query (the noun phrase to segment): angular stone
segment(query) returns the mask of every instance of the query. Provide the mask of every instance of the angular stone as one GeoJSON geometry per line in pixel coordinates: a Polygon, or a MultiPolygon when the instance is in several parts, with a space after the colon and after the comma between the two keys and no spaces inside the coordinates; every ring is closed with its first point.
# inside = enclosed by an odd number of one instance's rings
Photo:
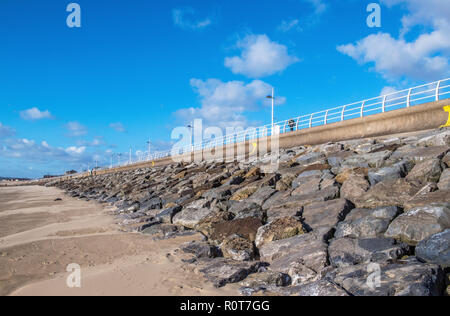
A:
{"type": "Polygon", "coordinates": [[[266,186],[259,189],[248,198],[247,201],[255,203],[261,206],[272,196],[278,191],[266,186]]]}
{"type": "Polygon", "coordinates": [[[242,201],[234,204],[230,207],[229,211],[235,215],[235,219],[251,217],[257,218],[264,222],[265,218],[265,213],[262,209],[261,206],[255,203],[251,202],[246,201],[242,201]]]}
{"type": "Polygon", "coordinates": [[[450,268],[450,229],[447,229],[442,232],[433,235],[421,241],[417,246],[415,250],[418,258],[423,260],[429,263],[437,264],[444,268],[450,268]]]}
{"type": "Polygon", "coordinates": [[[369,171],[368,176],[370,184],[373,186],[380,182],[386,182],[384,181],[399,179],[405,177],[407,173],[411,170],[413,166],[410,162],[403,161],[392,165],[394,166],[386,167],[377,170],[369,171]]]}
{"type": "Polygon", "coordinates": [[[412,183],[408,182],[404,179],[399,179],[395,180],[390,180],[379,183],[369,189],[369,191],[360,198],[354,201],[356,206],[359,208],[375,208],[385,206],[402,206],[417,195],[422,188],[417,186],[412,183]]]}
{"type": "Polygon", "coordinates": [[[417,181],[421,183],[434,182],[438,182],[441,175],[441,168],[439,159],[429,159],[431,160],[426,160],[419,163],[415,165],[415,166],[408,175],[406,179],[410,181],[417,181]]]}
{"type": "Polygon", "coordinates": [[[450,204],[435,204],[423,207],[414,208],[397,217],[390,225],[385,234],[386,237],[400,240],[414,246],[423,240],[434,234],[441,232],[450,227],[450,204]]]}
{"type": "Polygon", "coordinates": [[[260,289],[264,289],[275,286],[276,287],[281,287],[289,285],[290,281],[290,277],[287,275],[282,273],[270,271],[265,271],[263,272],[255,273],[250,275],[243,281],[241,283],[242,286],[250,288],[257,292],[260,289]]]}
{"type": "Polygon", "coordinates": [[[450,130],[443,130],[445,131],[440,131],[435,135],[433,135],[423,138],[420,139],[417,144],[421,146],[425,146],[429,147],[436,146],[450,146],[450,130]]]}
{"type": "Polygon", "coordinates": [[[283,289],[281,293],[283,295],[290,296],[313,297],[324,297],[349,296],[346,291],[334,284],[326,280],[320,280],[313,282],[309,283],[291,287],[283,289]]]}
{"type": "Polygon", "coordinates": [[[340,238],[332,241],[329,247],[329,259],[332,265],[336,267],[342,267],[364,263],[375,262],[382,263],[401,258],[405,255],[409,254],[410,249],[408,245],[402,243],[398,244],[394,239],[374,238],[364,239],[340,238]]]}
{"type": "Polygon", "coordinates": [[[350,169],[358,167],[367,168],[380,168],[390,156],[393,153],[390,151],[381,151],[383,152],[370,153],[359,155],[352,156],[344,160],[342,164],[341,164],[343,168],[348,168],[350,169]]]}
{"type": "Polygon", "coordinates": [[[194,242],[189,242],[181,245],[180,248],[183,252],[187,253],[192,254],[197,258],[213,258],[218,257],[222,255],[221,250],[216,247],[205,242],[193,241],[194,242]]]}
{"type": "Polygon", "coordinates": [[[230,283],[236,283],[243,280],[249,275],[253,273],[257,272],[261,265],[261,262],[238,262],[228,259],[204,259],[201,263],[201,267],[199,271],[204,274],[207,279],[208,280],[213,283],[215,287],[222,287],[230,283]]]}
{"type": "Polygon", "coordinates": [[[182,207],[180,206],[174,206],[176,207],[171,207],[164,210],[156,216],[156,218],[161,220],[162,222],[167,224],[171,224],[172,222],[173,217],[182,210],[182,207]]]}
{"type": "Polygon", "coordinates": [[[348,237],[357,238],[366,238],[382,236],[385,233],[393,219],[400,213],[400,209],[397,207],[382,207],[375,209],[353,209],[346,217],[344,221],[339,223],[336,230],[335,235],[336,238],[348,237]]]}
{"type": "Polygon", "coordinates": [[[255,241],[256,247],[260,248],[263,244],[278,240],[289,238],[303,233],[303,226],[301,222],[297,218],[291,217],[285,217],[283,218],[279,218],[274,220],[268,224],[260,227],[258,230],[255,241]]]}
{"type": "Polygon", "coordinates": [[[168,224],[157,224],[149,227],[143,230],[141,233],[147,235],[151,235],[158,238],[168,238],[179,235],[180,233],[184,233],[185,231],[184,227],[168,224]]]}
{"type": "Polygon", "coordinates": [[[293,264],[297,264],[299,263],[314,271],[319,272],[324,268],[327,262],[327,246],[323,240],[322,236],[316,234],[310,233],[308,234],[300,235],[286,239],[280,240],[265,244],[259,249],[262,261],[269,262],[271,270],[288,274],[293,264]]]}
{"type": "Polygon", "coordinates": [[[341,184],[345,183],[348,179],[349,180],[352,176],[367,177],[369,168],[354,168],[352,169],[346,169],[344,170],[336,176],[336,181],[341,184]]]}
{"type": "Polygon", "coordinates": [[[235,201],[241,201],[246,199],[253,194],[258,190],[258,187],[253,185],[249,185],[249,186],[243,188],[234,193],[230,199],[230,200],[235,201]]]}
{"type": "Polygon", "coordinates": [[[234,214],[230,212],[217,209],[214,210],[214,211],[209,214],[196,224],[194,228],[198,231],[202,233],[206,236],[209,237],[213,234],[214,228],[215,225],[219,223],[230,221],[234,218],[234,214]]]}
{"type": "Polygon", "coordinates": [[[215,199],[221,200],[231,195],[231,192],[229,188],[227,187],[218,187],[220,188],[211,189],[202,194],[203,197],[210,200],[215,199]]]}
{"type": "Polygon", "coordinates": [[[253,243],[247,239],[243,238],[238,235],[234,234],[225,238],[220,246],[220,248],[225,258],[229,258],[238,261],[249,261],[255,259],[255,251],[253,243]]]}
{"type": "Polygon", "coordinates": [[[450,168],[450,152],[448,153],[442,158],[442,162],[448,167],[446,168],[450,168]]]}
{"type": "Polygon", "coordinates": [[[313,231],[323,229],[328,231],[335,227],[340,221],[344,220],[346,216],[354,207],[351,202],[344,199],[337,199],[329,201],[313,203],[308,205],[304,207],[302,214],[302,218],[304,223],[305,228],[315,230],[313,231]]]}
{"type": "Polygon", "coordinates": [[[311,152],[313,153],[309,153],[299,156],[301,157],[296,158],[296,162],[301,165],[304,166],[310,165],[319,162],[323,162],[325,159],[325,155],[321,153],[317,152],[311,152]]]}
{"type": "MultiPolygon", "coordinates": [[[[439,190],[434,192],[430,192],[435,188],[431,186],[431,190],[424,191],[422,194],[417,194],[413,197],[411,199],[407,200],[403,203],[405,210],[408,210],[417,207],[423,207],[431,204],[442,203],[450,203],[450,190],[439,190]]],[[[433,183],[434,186],[437,185],[433,183]]]]}
{"type": "Polygon", "coordinates": [[[255,240],[258,228],[262,226],[262,222],[258,219],[254,218],[245,218],[241,219],[236,219],[231,221],[218,223],[212,226],[212,231],[210,237],[213,240],[217,241],[221,241],[227,237],[236,234],[247,239],[252,242],[255,240]]]}
{"type": "Polygon", "coordinates": [[[362,264],[340,268],[327,276],[347,292],[355,296],[437,296],[441,295],[443,286],[443,272],[437,265],[422,264],[415,260],[410,260],[402,263],[382,265],[377,265],[376,263],[362,264]],[[379,284],[377,281],[379,274],[379,284]]]}
{"type": "Polygon", "coordinates": [[[341,188],[340,193],[341,197],[353,202],[357,200],[363,196],[371,186],[364,176],[358,175],[351,175],[343,184],[341,188]]]}
{"type": "Polygon", "coordinates": [[[439,190],[450,190],[450,169],[445,169],[442,173],[438,185],[439,190]]]}
{"type": "Polygon", "coordinates": [[[192,229],[202,220],[208,216],[212,212],[214,211],[209,208],[201,208],[199,209],[187,208],[176,214],[173,218],[173,223],[177,225],[181,225],[192,229]]]}
{"type": "Polygon", "coordinates": [[[320,189],[321,178],[319,177],[311,177],[306,179],[308,180],[306,181],[305,181],[300,184],[297,182],[297,178],[293,183],[293,187],[295,187],[295,189],[292,193],[293,196],[307,195],[309,194],[318,192],[320,189]]]}
{"type": "Polygon", "coordinates": [[[450,147],[446,146],[424,147],[415,147],[407,145],[399,148],[392,155],[389,159],[396,160],[403,159],[416,161],[416,163],[422,161],[430,159],[441,159],[450,149],[450,147]]]}

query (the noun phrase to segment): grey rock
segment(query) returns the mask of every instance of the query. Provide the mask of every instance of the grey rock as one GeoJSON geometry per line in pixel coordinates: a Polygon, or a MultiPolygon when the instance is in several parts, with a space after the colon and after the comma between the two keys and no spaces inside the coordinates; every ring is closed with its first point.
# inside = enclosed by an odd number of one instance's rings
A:
{"type": "Polygon", "coordinates": [[[213,210],[209,208],[201,208],[199,209],[188,208],[184,209],[173,217],[173,223],[177,225],[181,225],[193,229],[201,220],[205,218],[213,212],[213,210]]]}
{"type": "Polygon", "coordinates": [[[304,166],[311,165],[318,162],[323,162],[325,159],[325,155],[321,153],[317,152],[311,152],[313,153],[308,153],[301,156],[296,159],[296,162],[299,164],[304,166]]]}
{"type": "Polygon", "coordinates": [[[208,280],[213,283],[215,287],[222,287],[230,283],[236,283],[243,280],[249,275],[257,272],[261,265],[261,262],[238,262],[228,259],[223,259],[219,258],[217,259],[204,259],[200,261],[201,267],[199,271],[204,274],[207,279],[208,280]]]}
{"type": "Polygon", "coordinates": [[[276,193],[276,192],[278,192],[270,187],[266,186],[259,189],[248,198],[247,201],[255,203],[261,206],[272,196],[276,193]]]}
{"type": "Polygon", "coordinates": [[[445,169],[442,173],[438,185],[437,183],[439,190],[450,190],[450,169],[445,169]]]}
{"type": "Polygon", "coordinates": [[[172,220],[174,216],[182,210],[182,207],[180,206],[174,206],[176,207],[171,207],[164,210],[156,216],[156,218],[161,220],[164,223],[168,223],[168,224],[172,223],[172,220]]]}
{"type": "Polygon", "coordinates": [[[389,159],[398,160],[402,159],[411,160],[415,161],[416,163],[422,161],[430,159],[441,159],[450,149],[448,146],[425,147],[415,147],[410,145],[406,145],[396,150],[389,159]]]}
{"type": "Polygon", "coordinates": [[[340,193],[341,197],[353,202],[357,200],[363,196],[367,191],[370,187],[369,183],[363,175],[352,174],[343,184],[341,188],[340,193]]]}
{"type": "Polygon", "coordinates": [[[340,268],[326,276],[350,294],[356,296],[437,296],[441,295],[443,286],[443,272],[437,265],[423,264],[417,261],[412,260],[394,264],[377,265],[376,263],[362,264],[340,268]],[[379,284],[377,281],[378,270],[379,272],[379,284]]]}
{"type": "Polygon", "coordinates": [[[249,261],[255,259],[255,249],[253,243],[246,239],[235,234],[225,238],[220,246],[222,252],[224,257],[232,259],[236,261],[249,261]]]}
{"type": "Polygon", "coordinates": [[[325,231],[328,231],[335,227],[340,221],[344,220],[347,215],[354,207],[352,203],[344,199],[337,199],[324,202],[318,202],[310,204],[304,207],[302,214],[302,218],[305,226],[310,229],[315,230],[325,229],[325,231]]]}
{"type": "Polygon", "coordinates": [[[426,160],[419,163],[415,165],[415,166],[408,175],[406,179],[410,181],[417,181],[422,183],[433,182],[438,182],[441,175],[442,170],[440,164],[440,159],[429,159],[431,160],[426,160]]]}
{"type": "Polygon", "coordinates": [[[425,146],[429,147],[436,146],[450,146],[450,130],[443,130],[445,131],[440,131],[435,135],[433,135],[419,139],[420,140],[416,143],[420,146],[425,146]]]}
{"type": "Polygon", "coordinates": [[[188,253],[193,255],[197,258],[213,258],[222,256],[220,249],[215,246],[208,244],[207,242],[193,241],[194,242],[189,242],[181,245],[180,248],[183,252],[188,253]]]}
{"type": "Polygon", "coordinates": [[[410,249],[408,245],[402,243],[398,244],[394,239],[374,238],[363,239],[343,238],[332,240],[329,247],[329,259],[332,265],[336,267],[341,267],[371,262],[375,262],[382,263],[401,258],[405,255],[409,254],[410,249]]]}
{"type": "Polygon", "coordinates": [[[386,237],[401,240],[409,244],[414,246],[423,240],[434,234],[441,232],[450,227],[450,204],[436,204],[428,206],[414,208],[397,217],[390,225],[385,234],[386,237]]]}
{"type": "Polygon", "coordinates": [[[370,184],[373,186],[378,183],[381,182],[398,179],[407,176],[405,175],[411,170],[413,165],[407,161],[403,161],[392,165],[394,166],[386,167],[373,171],[369,171],[368,176],[370,184]]]}
{"type": "Polygon", "coordinates": [[[240,219],[250,217],[254,217],[260,219],[262,222],[265,218],[265,213],[262,209],[261,206],[255,203],[251,202],[249,202],[246,200],[247,201],[243,201],[235,203],[230,207],[229,211],[234,214],[235,214],[235,219],[240,219]]]}
{"type": "Polygon", "coordinates": [[[381,236],[385,233],[393,219],[400,214],[400,208],[393,206],[391,207],[384,207],[373,209],[353,209],[347,216],[344,221],[339,223],[336,230],[335,235],[336,238],[348,237],[359,238],[365,238],[381,236]]]}
{"type": "Polygon", "coordinates": [[[289,287],[278,290],[282,295],[289,296],[314,297],[324,297],[349,296],[347,292],[340,287],[333,283],[327,280],[321,280],[313,282],[296,286],[289,287]]]}
{"type": "Polygon", "coordinates": [[[437,264],[444,268],[450,268],[450,229],[447,229],[442,232],[433,235],[421,241],[417,246],[415,250],[417,257],[429,263],[437,264]]]}

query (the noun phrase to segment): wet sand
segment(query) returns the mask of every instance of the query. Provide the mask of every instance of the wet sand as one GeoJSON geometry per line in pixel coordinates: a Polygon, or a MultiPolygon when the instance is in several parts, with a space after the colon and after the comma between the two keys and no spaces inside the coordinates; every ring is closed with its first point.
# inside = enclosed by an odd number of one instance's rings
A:
{"type": "Polygon", "coordinates": [[[237,285],[230,285],[217,290],[209,283],[191,266],[185,264],[180,260],[188,257],[177,250],[181,243],[200,239],[198,235],[159,241],[154,241],[146,235],[121,232],[106,208],[94,202],[88,202],[70,198],[57,189],[34,186],[27,187],[0,187],[0,295],[75,295],[220,295],[224,296],[237,295],[237,285]],[[66,281],[71,272],[66,272],[66,266],[74,262],[81,266],[81,288],[68,288],[66,281]],[[63,201],[54,201],[60,197],[63,201]]]}

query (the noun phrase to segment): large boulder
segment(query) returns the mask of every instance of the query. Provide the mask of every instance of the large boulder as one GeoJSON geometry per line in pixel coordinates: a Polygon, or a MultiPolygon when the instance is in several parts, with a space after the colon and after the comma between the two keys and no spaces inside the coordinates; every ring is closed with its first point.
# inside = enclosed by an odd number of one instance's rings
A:
{"type": "Polygon", "coordinates": [[[302,218],[305,226],[305,228],[315,230],[313,231],[320,230],[329,231],[335,227],[340,221],[344,220],[347,215],[354,207],[352,203],[344,199],[337,199],[328,201],[312,203],[304,207],[302,214],[302,218]]]}
{"type": "Polygon", "coordinates": [[[394,264],[385,264],[369,263],[350,266],[340,268],[328,274],[326,279],[330,279],[336,284],[352,295],[357,296],[440,296],[443,291],[443,281],[444,275],[442,270],[437,265],[427,264],[423,264],[413,258],[394,264]]]}
{"type": "Polygon", "coordinates": [[[310,233],[308,234],[300,235],[286,239],[280,240],[265,244],[259,249],[261,260],[270,263],[270,270],[289,274],[290,271],[293,265],[300,263],[306,267],[317,273],[325,267],[327,263],[327,246],[321,235],[310,233]]]}
{"type": "Polygon", "coordinates": [[[441,171],[442,171],[439,159],[429,159],[431,160],[426,160],[416,164],[406,178],[407,180],[412,181],[417,181],[421,183],[434,182],[438,182],[441,175],[441,171]]]}
{"type": "Polygon", "coordinates": [[[398,160],[402,159],[411,160],[415,161],[416,163],[422,161],[432,159],[441,159],[450,149],[450,147],[446,146],[424,147],[416,147],[409,145],[401,147],[394,152],[390,158],[390,160],[398,160]]]}
{"type": "Polygon", "coordinates": [[[324,279],[309,283],[308,283],[281,289],[279,292],[283,295],[290,296],[313,297],[330,297],[349,296],[347,292],[335,284],[327,280],[324,279]]]}
{"type": "Polygon", "coordinates": [[[378,183],[389,180],[393,180],[401,178],[405,176],[411,170],[413,166],[410,162],[406,161],[402,161],[391,166],[371,171],[369,171],[368,176],[370,184],[373,186],[378,183]]]}
{"type": "Polygon", "coordinates": [[[253,243],[246,239],[238,235],[234,234],[225,238],[220,246],[220,248],[225,258],[229,258],[238,261],[249,261],[255,259],[255,251],[253,243]]]}
{"type": "Polygon", "coordinates": [[[369,191],[360,198],[355,200],[355,205],[359,208],[374,208],[386,206],[398,206],[403,207],[405,203],[412,199],[421,191],[422,187],[418,186],[403,179],[398,179],[396,180],[390,180],[379,183],[369,189],[369,191]]]}
{"type": "Polygon", "coordinates": [[[215,287],[222,287],[229,283],[236,283],[244,280],[249,274],[256,273],[261,266],[261,262],[240,262],[234,261],[230,259],[224,259],[219,258],[217,259],[203,259],[200,263],[200,267],[199,271],[205,275],[206,279],[212,282],[215,287]]]}
{"type": "Polygon", "coordinates": [[[335,235],[336,238],[348,237],[359,238],[368,238],[380,236],[385,233],[393,219],[400,213],[400,208],[393,206],[389,207],[384,207],[373,209],[353,209],[347,216],[344,221],[339,223],[336,230],[335,235]]]}
{"type": "Polygon", "coordinates": [[[256,192],[258,190],[258,186],[252,184],[240,189],[234,193],[230,199],[230,200],[235,201],[241,201],[246,199],[256,192]]]}
{"type": "Polygon", "coordinates": [[[450,227],[450,204],[435,204],[423,207],[414,208],[397,217],[390,225],[385,234],[386,237],[400,240],[414,246],[423,240],[434,234],[441,232],[450,227]]]}
{"type": "Polygon", "coordinates": [[[256,247],[260,248],[263,244],[278,240],[289,238],[303,233],[303,227],[301,222],[297,218],[293,217],[284,217],[276,219],[268,224],[260,227],[258,230],[255,241],[256,247]]]}
{"type": "Polygon", "coordinates": [[[346,181],[344,181],[340,191],[340,196],[352,202],[362,197],[367,191],[370,187],[369,183],[363,175],[350,175],[346,181]]]}
{"type": "Polygon", "coordinates": [[[422,138],[418,141],[418,145],[423,146],[431,147],[436,146],[450,146],[450,130],[446,130],[442,131],[439,131],[437,134],[429,136],[422,138]]]}
{"type": "Polygon", "coordinates": [[[208,244],[207,242],[195,241],[191,242],[185,243],[180,246],[181,250],[186,253],[191,254],[195,256],[195,258],[213,258],[221,256],[221,254],[220,250],[216,246],[208,244]]]}
{"type": "Polygon", "coordinates": [[[174,224],[184,226],[192,229],[201,221],[213,212],[214,212],[214,210],[210,208],[200,208],[196,209],[192,208],[187,208],[176,214],[173,218],[173,222],[174,224]]]}
{"type": "Polygon", "coordinates": [[[262,223],[259,219],[255,218],[243,218],[241,219],[235,219],[231,221],[221,222],[212,225],[211,233],[209,237],[215,241],[221,241],[226,238],[230,236],[235,234],[245,238],[251,242],[255,241],[257,232],[262,223]]]}
{"type": "Polygon", "coordinates": [[[363,239],[343,238],[332,240],[329,247],[329,259],[332,265],[336,267],[341,267],[364,263],[373,262],[383,263],[392,260],[396,260],[408,254],[410,250],[408,245],[402,243],[398,244],[394,239],[374,238],[363,239]]]}
{"type": "Polygon", "coordinates": [[[251,195],[246,201],[248,202],[255,203],[261,206],[272,196],[277,192],[277,191],[268,186],[264,186],[251,195]]]}
{"type": "Polygon", "coordinates": [[[253,202],[250,202],[246,200],[247,201],[243,201],[235,203],[229,208],[229,211],[234,214],[236,219],[240,218],[253,217],[260,219],[262,221],[264,221],[265,217],[265,213],[262,209],[261,206],[253,202]]]}
{"type": "Polygon", "coordinates": [[[421,259],[429,263],[437,264],[445,268],[450,268],[450,229],[446,229],[445,231],[435,234],[423,240],[417,245],[416,250],[416,256],[421,259]]]}
{"type": "Polygon", "coordinates": [[[196,224],[194,228],[198,231],[204,234],[205,236],[210,237],[213,233],[215,225],[219,223],[226,222],[231,220],[235,217],[233,213],[226,211],[216,209],[216,211],[212,212],[202,219],[196,224]]]}
{"type": "Polygon", "coordinates": [[[450,168],[448,169],[446,169],[443,171],[438,184],[437,183],[439,190],[450,190],[450,168]]]}

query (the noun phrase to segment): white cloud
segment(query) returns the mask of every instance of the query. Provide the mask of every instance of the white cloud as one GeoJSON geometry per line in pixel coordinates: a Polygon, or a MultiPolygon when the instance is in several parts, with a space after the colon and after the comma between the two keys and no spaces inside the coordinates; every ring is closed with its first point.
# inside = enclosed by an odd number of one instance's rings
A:
{"type": "Polygon", "coordinates": [[[402,18],[402,27],[401,34],[398,39],[387,33],[381,33],[370,35],[360,40],[355,44],[350,44],[338,46],[338,51],[351,57],[362,64],[373,64],[375,70],[389,80],[396,80],[404,77],[419,80],[434,80],[446,77],[450,74],[450,67],[449,63],[450,53],[450,23],[448,19],[450,15],[450,1],[444,0],[432,0],[428,1],[416,0],[383,0],[385,4],[389,6],[400,4],[405,4],[409,13],[402,18]],[[415,26],[427,26],[432,28],[431,32],[421,34],[410,42],[403,37],[415,26]]]}
{"type": "Polygon", "coordinates": [[[281,24],[279,25],[277,29],[282,32],[288,32],[292,30],[298,31],[302,31],[302,29],[299,24],[299,20],[297,19],[293,19],[289,20],[283,20],[281,24]]]}
{"type": "Polygon", "coordinates": [[[227,57],[225,60],[225,66],[231,69],[232,72],[236,74],[242,74],[251,78],[259,78],[275,74],[284,70],[290,65],[299,61],[299,59],[294,56],[289,55],[287,47],[272,41],[265,35],[247,35],[244,39],[237,42],[236,46],[242,51],[241,56],[227,57]]]}
{"type": "MultiPolygon", "coordinates": [[[[223,82],[217,79],[209,79],[205,81],[197,79],[191,79],[191,85],[199,95],[201,104],[201,108],[189,108],[180,110],[175,113],[177,117],[188,123],[196,118],[200,118],[204,120],[204,125],[211,125],[223,127],[235,127],[239,126],[244,127],[249,124],[244,114],[249,111],[253,111],[257,110],[267,102],[266,96],[271,93],[272,86],[260,80],[255,80],[247,84],[240,81],[223,82]]],[[[284,103],[286,99],[279,97],[277,103],[278,105],[284,103]]]]}
{"type": "Polygon", "coordinates": [[[27,110],[23,111],[20,112],[20,114],[21,118],[25,120],[36,120],[47,119],[51,119],[52,117],[51,113],[47,110],[45,111],[41,111],[36,107],[34,107],[27,110]]]}
{"type": "Polygon", "coordinates": [[[103,138],[104,137],[99,136],[97,137],[96,137],[91,141],[81,140],[77,141],[77,144],[80,146],[96,147],[104,145],[106,145],[106,143],[103,138]]]}
{"type": "Polygon", "coordinates": [[[327,4],[325,4],[323,0],[305,0],[310,3],[314,8],[316,14],[320,14],[326,11],[328,7],[327,4]]]}
{"type": "Polygon", "coordinates": [[[203,19],[197,20],[193,20],[186,17],[187,16],[192,16],[195,14],[195,10],[189,7],[182,9],[173,9],[172,14],[174,25],[183,29],[188,29],[195,30],[202,29],[209,26],[213,23],[212,18],[208,17],[203,19]]]}
{"type": "Polygon", "coordinates": [[[0,122],[0,138],[12,136],[14,135],[14,133],[13,129],[9,127],[4,125],[0,122]]]}
{"type": "Polygon", "coordinates": [[[82,136],[87,134],[87,128],[79,123],[77,122],[70,122],[66,124],[66,127],[69,131],[69,136],[74,137],[82,136]]]}
{"type": "Polygon", "coordinates": [[[122,133],[126,131],[126,130],[123,124],[119,122],[115,123],[112,123],[108,126],[113,129],[117,132],[121,132],[122,133]]]}
{"type": "Polygon", "coordinates": [[[73,147],[68,147],[66,150],[67,153],[73,155],[80,155],[84,153],[86,149],[87,148],[83,146],[81,147],[71,146],[73,147]]]}
{"type": "Polygon", "coordinates": [[[396,91],[398,90],[394,87],[390,86],[387,86],[383,88],[380,93],[380,96],[388,95],[394,93],[398,92],[396,91]]]}

